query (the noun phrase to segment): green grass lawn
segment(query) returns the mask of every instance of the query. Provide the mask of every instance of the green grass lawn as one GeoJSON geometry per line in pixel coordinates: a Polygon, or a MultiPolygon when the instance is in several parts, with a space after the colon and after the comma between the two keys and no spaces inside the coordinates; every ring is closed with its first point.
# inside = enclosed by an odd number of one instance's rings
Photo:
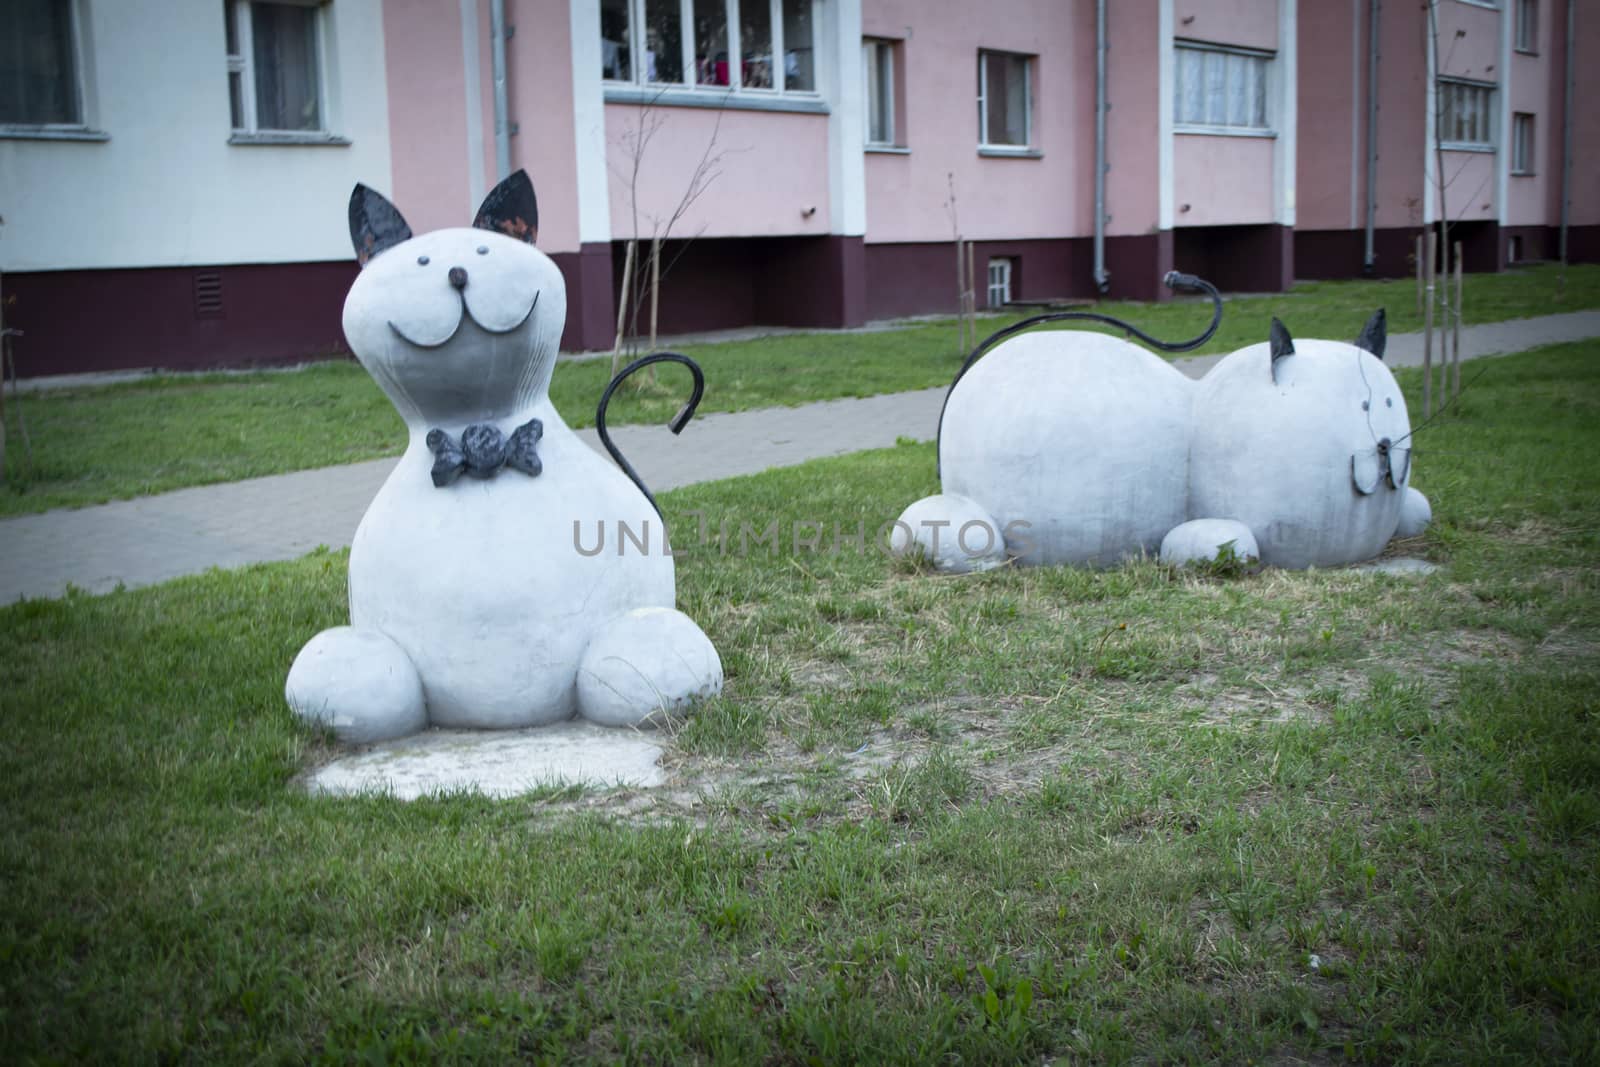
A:
{"type": "MultiPolygon", "coordinates": [[[[404,442],[403,423],[366,373],[353,363],[335,361],[292,373],[159,377],[148,381],[62,393],[30,394],[10,403],[6,422],[8,479],[0,488],[0,516],[87,505],[175,489],[399,454],[404,442]],[[25,423],[31,440],[31,461],[25,456],[20,430],[25,423]]],[[[954,321],[872,333],[818,333],[685,348],[705,366],[707,389],[701,412],[734,411],[947,385],[961,363],[954,321]]],[[[1354,338],[1375,307],[1387,307],[1391,332],[1421,329],[1412,281],[1303,283],[1287,294],[1231,299],[1218,335],[1201,351],[1228,351],[1265,339],[1271,316],[1282,317],[1297,337],[1354,338]]],[[[1600,266],[1572,267],[1565,292],[1558,292],[1554,266],[1472,276],[1466,280],[1468,320],[1477,323],[1600,306],[1600,266]]],[[[610,373],[608,359],[559,365],[551,396],[570,424],[587,427],[610,373]]],[[[1109,304],[1100,308],[1168,340],[1192,337],[1209,321],[1208,306],[1187,300],[1163,305],[1109,304]]],[[[654,385],[617,397],[610,412],[612,423],[667,421],[687,396],[687,375],[665,368],[654,385]]],[[[984,335],[1020,316],[985,318],[984,335]]]]}
{"type": "Polygon", "coordinates": [[[1397,549],[1445,565],[1427,579],[1272,571],[1224,580],[1140,562],[1107,572],[1008,569],[962,579],[921,574],[874,551],[727,551],[694,542],[691,509],[737,531],[809,522],[874,529],[935,486],[931,445],[906,446],[662,494],[679,527],[679,604],[707,627],[725,659],[727,692],[666,739],[671,783],[658,791],[549,789],[514,801],[311,798],[295,779],[332,749],[293,722],[281,699],[288,663],[309,636],[346,618],[342,552],[107,595],[25,603],[0,610],[1,781],[0,1044],[12,1060],[48,1060],[923,1063],[1156,1062],[1597,1062],[1600,1048],[1600,500],[1591,460],[1600,444],[1600,352],[1583,343],[1495,361],[1454,411],[1417,436],[1415,479],[1435,505],[1434,529],[1397,549]]]}

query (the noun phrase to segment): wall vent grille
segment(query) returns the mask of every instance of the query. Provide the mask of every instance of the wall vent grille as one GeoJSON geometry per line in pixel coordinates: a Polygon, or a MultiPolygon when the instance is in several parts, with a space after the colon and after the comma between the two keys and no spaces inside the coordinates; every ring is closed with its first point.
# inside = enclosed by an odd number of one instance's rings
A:
{"type": "Polygon", "coordinates": [[[217,317],[223,315],[223,305],[222,280],[220,272],[197,272],[194,276],[194,291],[195,313],[197,317],[217,317]]]}

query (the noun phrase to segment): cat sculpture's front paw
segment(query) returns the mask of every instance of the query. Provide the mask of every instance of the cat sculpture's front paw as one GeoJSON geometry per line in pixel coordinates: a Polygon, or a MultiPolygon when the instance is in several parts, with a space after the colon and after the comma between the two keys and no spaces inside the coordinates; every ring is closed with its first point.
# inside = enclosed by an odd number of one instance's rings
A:
{"type": "Polygon", "coordinates": [[[1235,520],[1208,518],[1186,521],[1169,532],[1162,541],[1158,556],[1163,563],[1180,566],[1192,563],[1216,563],[1226,555],[1240,562],[1260,560],[1260,552],[1257,540],[1248,526],[1235,520]]]}
{"type": "Polygon", "coordinates": [[[1399,520],[1395,537],[1403,539],[1420,536],[1432,522],[1431,506],[1426,496],[1416,489],[1407,486],[1404,491],[1404,497],[1401,504],[1399,520]]]}
{"type": "Polygon", "coordinates": [[[956,494],[941,493],[918,500],[906,509],[892,527],[890,550],[901,557],[918,554],[940,571],[962,574],[988,570],[1006,563],[1007,555],[1004,532],[988,510],[970,498],[956,494]]]}
{"type": "Polygon", "coordinates": [[[711,642],[689,616],[670,608],[649,607],[630,610],[608,623],[591,640],[581,660],[576,678],[579,715],[599,725],[615,727],[658,727],[684,714],[694,702],[719,695],[724,677],[720,657],[711,642]]]}
{"type": "Polygon", "coordinates": [[[407,735],[422,730],[428,721],[420,679],[408,655],[388,637],[374,630],[342,626],[322,631],[305,645],[290,668],[284,692],[291,710],[302,720],[331,728],[338,739],[346,743],[365,744],[407,735]]]}

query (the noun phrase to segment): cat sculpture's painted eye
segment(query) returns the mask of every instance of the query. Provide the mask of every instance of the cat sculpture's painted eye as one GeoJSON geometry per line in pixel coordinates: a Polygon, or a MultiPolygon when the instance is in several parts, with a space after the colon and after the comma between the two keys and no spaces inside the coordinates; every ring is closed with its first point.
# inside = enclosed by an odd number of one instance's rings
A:
{"type": "Polygon", "coordinates": [[[489,250],[487,246],[479,246],[476,251],[480,255],[486,255],[489,250]]]}
{"type": "Polygon", "coordinates": [[[1392,398],[1386,398],[1386,406],[1393,408],[1393,402],[1392,398]]]}
{"type": "Polygon", "coordinates": [[[1361,406],[1364,411],[1370,410],[1370,401],[1363,400],[1361,406]]]}
{"type": "Polygon", "coordinates": [[[429,256],[423,255],[418,257],[417,263],[421,266],[426,266],[430,261],[429,256]]]}

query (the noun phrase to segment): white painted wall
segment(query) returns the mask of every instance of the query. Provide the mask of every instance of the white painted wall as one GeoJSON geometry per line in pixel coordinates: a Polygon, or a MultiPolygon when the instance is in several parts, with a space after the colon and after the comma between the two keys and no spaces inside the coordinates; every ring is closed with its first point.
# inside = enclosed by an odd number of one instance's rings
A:
{"type": "Polygon", "coordinates": [[[324,9],[328,33],[325,78],[330,131],[350,140],[349,146],[231,146],[222,4],[214,0],[82,0],[89,124],[109,135],[109,140],[72,142],[0,138],[0,266],[10,271],[269,263],[351,259],[346,203],[356,180],[388,192],[391,183],[381,0],[331,0],[324,9]]]}

